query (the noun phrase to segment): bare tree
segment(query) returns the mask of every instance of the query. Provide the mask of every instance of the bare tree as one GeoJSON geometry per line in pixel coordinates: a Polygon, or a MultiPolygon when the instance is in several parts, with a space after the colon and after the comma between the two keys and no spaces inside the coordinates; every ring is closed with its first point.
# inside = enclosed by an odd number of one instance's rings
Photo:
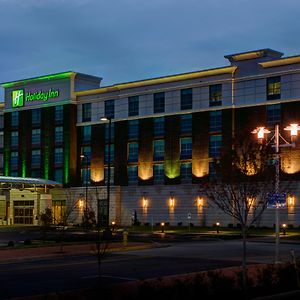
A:
{"type": "Polygon", "coordinates": [[[248,229],[260,221],[261,217],[267,206],[268,196],[271,186],[267,181],[269,169],[267,162],[268,148],[250,139],[244,139],[240,137],[234,140],[233,147],[229,151],[222,153],[221,158],[214,161],[215,177],[208,182],[202,184],[200,187],[201,192],[208,199],[208,204],[219,209],[234,219],[240,224],[243,241],[242,272],[243,287],[246,289],[247,276],[246,261],[246,241],[248,229]]]}

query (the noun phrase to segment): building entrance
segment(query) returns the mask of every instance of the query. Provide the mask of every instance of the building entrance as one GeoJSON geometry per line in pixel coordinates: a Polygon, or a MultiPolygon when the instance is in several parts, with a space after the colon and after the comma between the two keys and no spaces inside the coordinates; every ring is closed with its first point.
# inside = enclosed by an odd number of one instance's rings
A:
{"type": "Polygon", "coordinates": [[[19,201],[14,201],[14,224],[33,224],[33,217],[34,205],[34,201],[25,201],[17,200],[19,201]]]}

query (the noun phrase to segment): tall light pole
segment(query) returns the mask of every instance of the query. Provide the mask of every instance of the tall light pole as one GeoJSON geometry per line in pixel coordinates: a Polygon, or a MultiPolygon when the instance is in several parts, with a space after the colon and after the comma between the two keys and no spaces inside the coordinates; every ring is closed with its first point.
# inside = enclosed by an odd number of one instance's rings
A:
{"type": "Polygon", "coordinates": [[[107,213],[106,228],[109,229],[109,225],[110,225],[109,221],[110,205],[110,186],[111,168],[111,124],[112,118],[110,117],[105,116],[100,119],[101,121],[108,122],[108,153],[107,172],[107,213]]]}
{"type": "MultiPolygon", "coordinates": [[[[275,127],[275,132],[269,141],[275,140],[273,145],[271,146],[275,148],[275,193],[273,196],[275,208],[275,262],[279,262],[279,251],[280,237],[279,214],[279,210],[282,206],[282,197],[279,193],[279,189],[280,177],[279,178],[280,170],[280,155],[279,151],[280,147],[294,147],[295,145],[294,140],[297,135],[297,133],[300,129],[300,125],[299,127],[298,124],[291,124],[283,129],[290,131],[291,137],[291,143],[285,140],[279,131],[279,126],[278,123],[275,127]],[[285,143],[280,144],[280,137],[285,143]]],[[[261,142],[264,138],[265,134],[272,133],[264,127],[258,127],[252,131],[253,134],[257,134],[257,137],[261,142]]]]}
{"type": "Polygon", "coordinates": [[[85,160],[86,164],[85,173],[85,180],[84,178],[85,182],[85,215],[86,213],[85,217],[87,217],[88,207],[88,157],[83,154],[82,154],[79,156],[83,159],[81,160],[85,160]]]}

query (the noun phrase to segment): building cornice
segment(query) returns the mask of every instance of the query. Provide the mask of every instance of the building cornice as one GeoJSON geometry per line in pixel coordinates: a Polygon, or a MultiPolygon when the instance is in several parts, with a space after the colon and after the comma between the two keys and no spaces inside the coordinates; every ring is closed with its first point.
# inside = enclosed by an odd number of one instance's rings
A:
{"type": "Polygon", "coordinates": [[[263,67],[263,68],[267,68],[274,67],[283,66],[293,64],[300,63],[300,56],[295,56],[291,57],[283,58],[282,59],[271,61],[259,63],[259,65],[263,67]]]}

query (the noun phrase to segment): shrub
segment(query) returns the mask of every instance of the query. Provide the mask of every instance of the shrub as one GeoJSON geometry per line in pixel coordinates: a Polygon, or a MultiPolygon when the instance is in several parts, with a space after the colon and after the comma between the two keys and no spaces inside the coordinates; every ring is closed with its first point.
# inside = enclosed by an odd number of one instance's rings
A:
{"type": "Polygon", "coordinates": [[[8,247],[13,247],[15,245],[14,242],[15,241],[9,241],[8,243],[8,247]]]}
{"type": "Polygon", "coordinates": [[[33,242],[29,239],[25,239],[24,241],[24,245],[31,245],[32,243],[33,242]]]}

